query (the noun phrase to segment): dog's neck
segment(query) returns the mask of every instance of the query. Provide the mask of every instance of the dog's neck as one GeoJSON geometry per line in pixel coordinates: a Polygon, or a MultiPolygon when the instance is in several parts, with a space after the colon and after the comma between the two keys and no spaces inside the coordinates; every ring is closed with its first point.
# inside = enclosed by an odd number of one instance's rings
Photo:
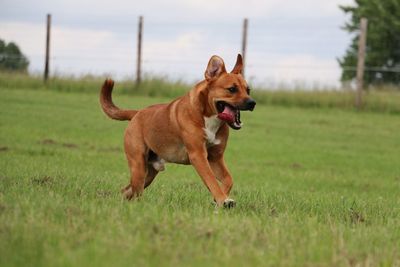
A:
{"type": "Polygon", "coordinates": [[[208,117],[204,116],[204,125],[205,125],[204,129],[206,137],[207,143],[209,145],[216,145],[220,144],[221,141],[220,140],[216,138],[216,134],[221,126],[222,122],[221,120],[217,118],[217,115],[215,115],[208,117]]]}

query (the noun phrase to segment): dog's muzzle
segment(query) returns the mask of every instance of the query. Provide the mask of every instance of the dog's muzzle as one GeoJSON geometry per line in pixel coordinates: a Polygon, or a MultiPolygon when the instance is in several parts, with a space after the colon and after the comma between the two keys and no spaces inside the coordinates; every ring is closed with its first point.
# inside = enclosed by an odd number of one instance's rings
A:
{"type": "Polygon", "coordinates": [[[240,112],[241,110],[246,111],[246,110],[253,111],[255,107],[256,103],[252,98],[247,98],[239,105],[235,105],[227,104],[229,103],[223,101],[219,101],[216,103],[216,107],[218,112],[218,118],[228,123],[228,124],[232,129],[239,130],[242,126],[242,124],[240,120],[240,112]]]}
{"type": "Polygon", "coordinates": [[[253,111],[255,107],[256,103],[255,99],[249,98],[248,99],[244,101],[244,103],[238,108],[241,110],[246,110],[253,111]]]}

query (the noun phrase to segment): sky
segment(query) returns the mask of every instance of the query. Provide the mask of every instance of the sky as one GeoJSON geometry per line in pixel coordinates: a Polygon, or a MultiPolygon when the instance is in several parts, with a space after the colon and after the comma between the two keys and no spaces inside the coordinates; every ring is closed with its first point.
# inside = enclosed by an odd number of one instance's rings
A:
{"type": "Polygon", "coordinates": [[[337,59],[343,56],[351,40],[351,36],[341,29],[348,17],[339,9],[338,5],[353,5],[353,0],[216,0],[212,1],[186,0],[157,1],[153,0],[139,1],[135,0],[125,1],[71,0],[67,1],[51,0],[0,0],[0,39],[16,42],[30,61],[29,70],[33,73],[42,73],[44,68],[46,13],[52,13],[51,50],[50,70],[52,75],[79,75],[91,74],[107,76],[118,79],[135,78],[138,17],[144,16],[143,49],[143,72],[150,77],[154,75],[187,82],[201,81],[204,77],[204,71],[210,56],[217,54],[225,60],[227,70],[233,68],[237,54],[241,52],[242,25],[244,17],[249,19],[246,59],[246,77],[250,83],[266,88],[291,87],[326,88],[340,86],[340,70],[337,59]]]}

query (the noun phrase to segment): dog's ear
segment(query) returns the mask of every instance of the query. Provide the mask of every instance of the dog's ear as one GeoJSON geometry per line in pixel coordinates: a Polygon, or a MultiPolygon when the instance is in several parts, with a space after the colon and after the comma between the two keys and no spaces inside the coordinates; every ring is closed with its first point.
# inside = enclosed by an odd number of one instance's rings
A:
{"type": "Polygon", "coordinates": [[[232,71],[231,72],[231,73],[238,74],[242,74],[243,64],[243,60],[241,54],[238,54],[237,58],[236,63],[232,71]]]}
{"type": "Polygon", "coordinates": [[[208,81],[214,78],[219,77],[222,73],[226,73],[225,65],[223,59],[220,57],[215,55],[213,56],[212,56],[208,63],[207,68],[205,72],[205,77],[207,81],[208,81]]]}

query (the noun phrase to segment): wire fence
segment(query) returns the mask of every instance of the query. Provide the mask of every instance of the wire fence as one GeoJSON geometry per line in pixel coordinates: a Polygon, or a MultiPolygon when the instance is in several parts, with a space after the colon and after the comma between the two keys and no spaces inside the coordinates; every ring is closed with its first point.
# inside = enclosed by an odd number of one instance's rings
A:
{"type": "MultiPolygon", "coordinates": [[[[311,87],[337,88],[341,87],[340,77],[342,70],[356,72],[358,66],[345,66],[341,68],[336,60],[341,57],[350,43],[350,38],[340,27],[340,23],[324,20],[317,21],[276,19],[264,21],[250,21],[249,25],[246,61],[246,77],[259,87],[277,88],[284,84],[288,87],[311,87]]],[[[205,23],[175,23],[144,21],[142,66],[144,74],[160,76],[191,82],[202,79],[205,67],[210,56],[219,53],[226,61],[227,67],[232,66],[237,53],[241,52],[242,30],[241,20],[236,23],[223,23],[211,26],[205,23]]],[[[98,30],[84,31],[67,30],[61,26],[54,25],[50,47],[50,75],[61,74],[78,74],[112,75],[118,78],[136,78],[136,26],[134,22],[130,26],[115,32],[98,30]]],[[[30,62],[30,70],[37,72],[43,71],[45,58],[44,39],[34,38],[32,47],[26,42],[20,44],[23,51],[28,51],[27,56],[30,62]]],[[[377,66],[365,66],[364,72],[376,73],[400,73],[400,67],[384,68],[377,66]]],[[[22,58],[0,53],[0,63],[22,60],[22,58]]]]}

